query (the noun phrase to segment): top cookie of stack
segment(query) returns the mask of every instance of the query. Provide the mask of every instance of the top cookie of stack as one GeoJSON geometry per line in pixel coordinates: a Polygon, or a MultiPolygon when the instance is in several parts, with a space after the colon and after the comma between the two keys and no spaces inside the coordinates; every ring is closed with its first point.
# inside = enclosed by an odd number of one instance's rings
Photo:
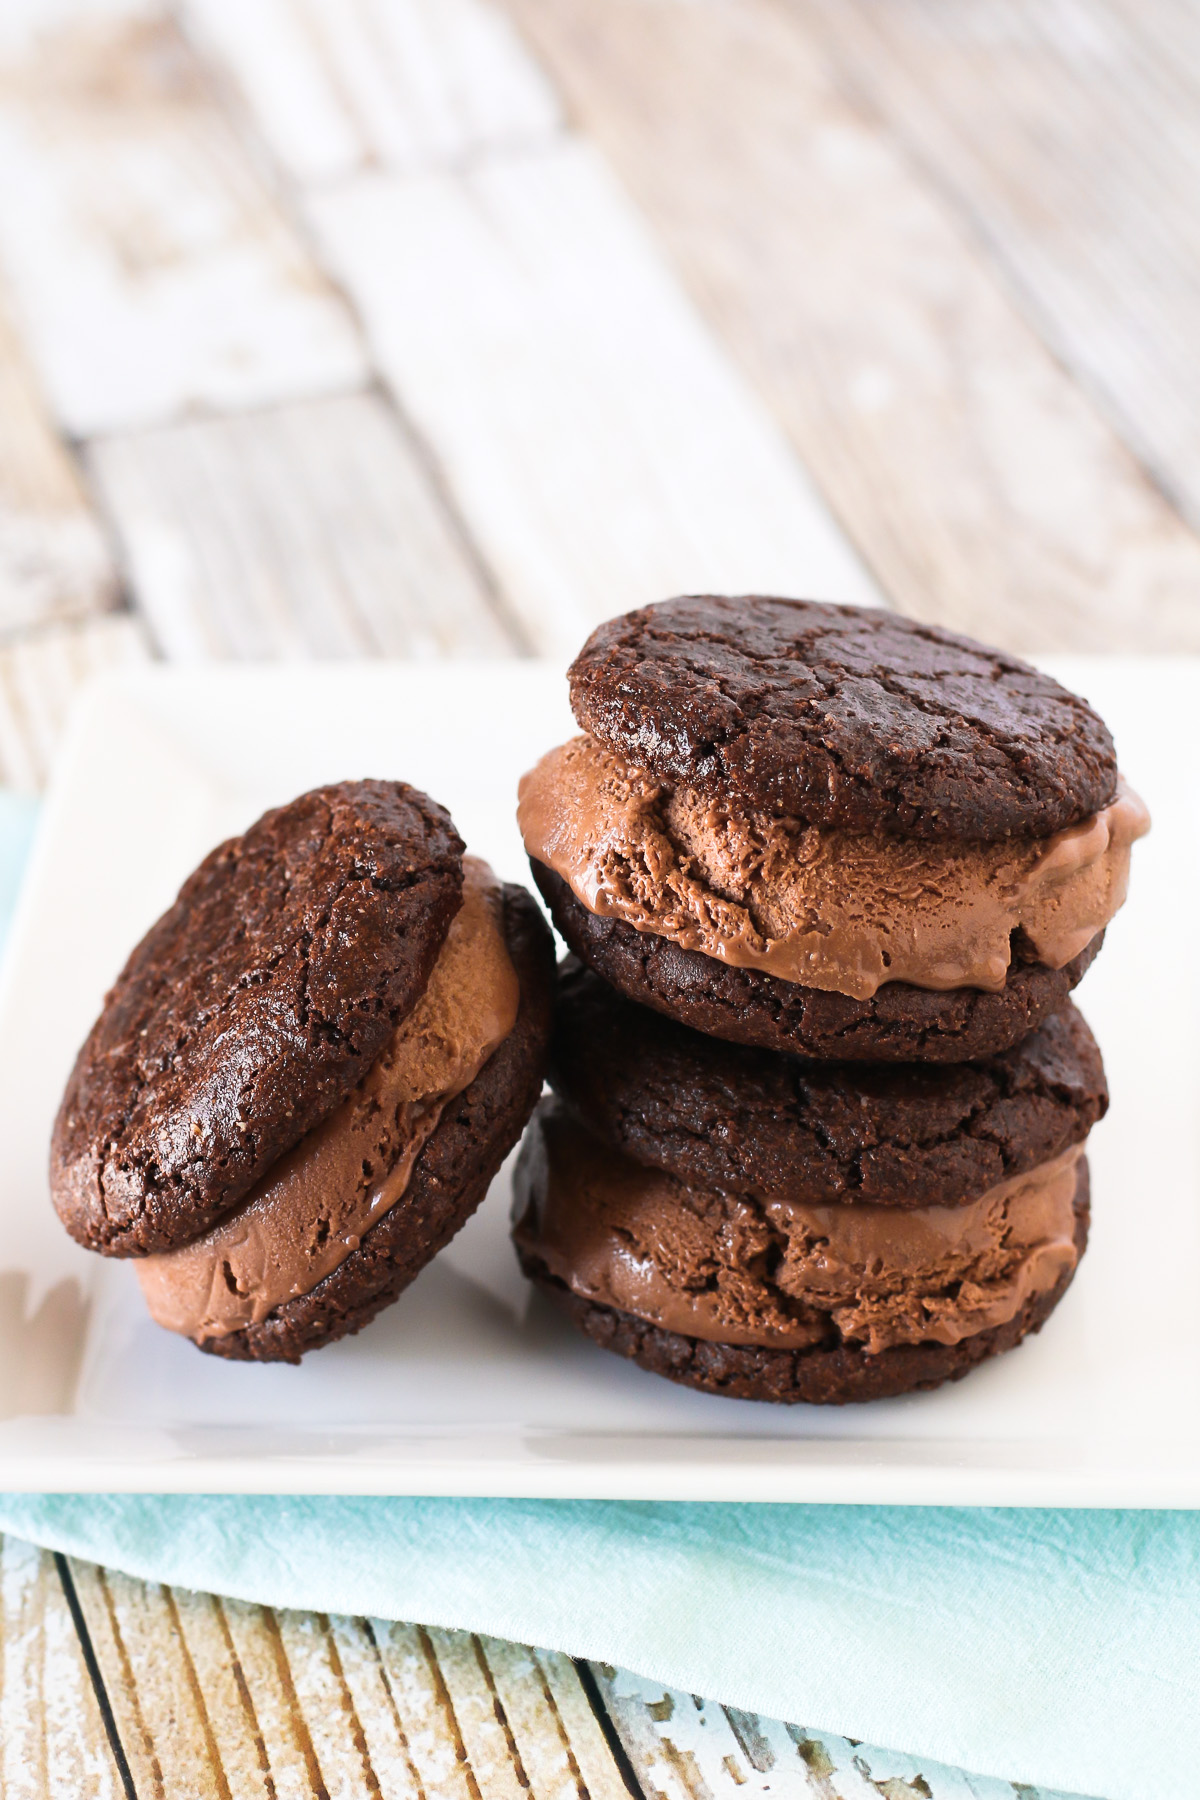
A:
{"type": "Polygon", "coordinates": [[[536,877],[562,935],[580,958],[621,992],[708,1034],[767,1048],[843,1060],[967,1061],[1004,1051],[1065,1005],[1125,896],[1131,844],[1149,825],[1145,807],[1120,782],[1110,732],[1086,702],[1017,658],[887,612],[772,598],[685,597],[628,613],[595,631],[570,670],[572,707],[585,734],[550,752],[522,782],[519,818],[536,877]]]}

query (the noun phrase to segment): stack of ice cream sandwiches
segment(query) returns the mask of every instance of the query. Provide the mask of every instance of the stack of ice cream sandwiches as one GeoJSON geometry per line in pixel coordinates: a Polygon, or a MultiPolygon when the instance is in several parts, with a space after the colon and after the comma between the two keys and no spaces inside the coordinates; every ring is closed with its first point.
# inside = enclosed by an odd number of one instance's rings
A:
{"type": "Polygon", "coordinates": [[[1087,703],[1015,657],[885,612],[770,598],[689,597],[642,609],[599,627],[570,669],[571,702],[582,734],[546,755],[521,783],[519,819],[536,880],[571,954],[561,967],[548,1099],[541,1101],[518,1166],[514,1236],[522,1266],[596,1342],[681,1383],[727,1395],[787,1402],[847,1402],[937,1386],[1038,1330],[1066,1291],[1088,1240],[1089,1194],[1085,1139],[1108,1105],[1100,1051],[1071,997],[1125,896],[1131,843],[1149,827],[1145,807],[1120,780],[1110,733],[1087,703]]]}

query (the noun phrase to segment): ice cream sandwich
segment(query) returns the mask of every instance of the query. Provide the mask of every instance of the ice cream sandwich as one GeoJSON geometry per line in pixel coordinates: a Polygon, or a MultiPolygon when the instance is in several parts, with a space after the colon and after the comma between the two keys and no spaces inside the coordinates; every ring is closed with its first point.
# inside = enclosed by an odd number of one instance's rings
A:
{"type": "Polygon", "coordinates": [[[513,1236],[524,1272],[595,1342],[677,1382],[733,1398],[839,1404],[887,1397],[953,1380],[1039,1329],[1066,1292],[1086,1246],[1090,1201],[1084,1142],[1108,1104],[1101,1055],[1083,1018],[1070,1003],[1015,1047],[973,1064],[870,1065],[807,1059],[715,1040],[628,1002],[573,960],[565,964],[549,1068],[554,1097],[541,1103],[517,1165],[513,1236]]]}
{"type": "Polygon", "coordinates": [[[1012,1045],[1066,1003],[1125,896],[1131,843],[1149,827],[1145,806],[1120,778],[1110,732],[1088,703],[1018,658],[885,611],[762,597],[687,597],[643,608],[598,627],[569,670],[571,700],[582,734],[549,752],[521,783],[519,821],[536,880],[570,949],[625,995],[705,1032],[761,1047],[842,1059],[967,1061],[1012,1045]]]}
{"type": "Polygon", "coordinates": [[[152,1317],[210,1353],[241,1360],[286,1361],[358,1330],[394,1299],[469,1217],[525,1125],[541,1088],[553,993],[553,940],[532,898],[469,856],[443,807],[399,781],[352,781],[315,790],[272,812],[209,854],[128,959],[77,1059],[54,1127],[50,1193],[63,1223],[80,1244],[103,1255],[133,1258],[152,1317]]]}

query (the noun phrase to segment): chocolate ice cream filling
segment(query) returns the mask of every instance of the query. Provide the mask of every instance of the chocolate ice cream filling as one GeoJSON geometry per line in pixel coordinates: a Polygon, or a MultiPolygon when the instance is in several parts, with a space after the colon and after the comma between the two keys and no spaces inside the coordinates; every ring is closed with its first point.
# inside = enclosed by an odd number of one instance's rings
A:
{"type": "Polygon", "coordinates": [[[548,753],[522,780],[518,817],[529,856],[558,873],[587,909],[736,966],[864,1001],[892,980],[938,991],[966,987],[999,991],[1005,987],[1014,932],[1021,931],[1041,963],[1056,970],[1071,961],[1111,919],[1125,899],[1131,844],[1149,828],[1148,809],[1125,783],[1103,811],[1046,839],[961,843],[859,835],[741,811],[721,799],[667,786],[584,735],[548,753]]]}
{"type": "Polygon", "coordinates": [[[138,1260],[137,1271],[151,1315],[162,1326],[202,1342],[262,1321],[276,1306],[310,1291],[356,1250],[367,1231],[403,1197],[418,1156],[451,1100],[468,1086],[516,1024],[520,989],[502,931],[500,887],[486,862],[464,858],[464,896],[422,997],[353,1093],[273,1167],[234,1211],[199,1238],[174,1251],[138,1260]]]}
{"type": "Polygon", "coordinates": [[[729,1344],[802,1349],[842,1338],[874,1354],[897,1345],[952,1344],[1011,1320],[1030,1298],[1052,1289],[1076,1264],[1074,1201],[1082,1144],[1026,1173],[1007,1179],[967,1206],[908,1209],[862,1204],[807,1206],[780,1200],[752,1201],[689,1187],[658,1171],[645,1169],[604,1145],[559,1106],[543,1103],[524,1155],[514,1235],[517,1244],[576,1294],[685,1336],[729,1344]]]}

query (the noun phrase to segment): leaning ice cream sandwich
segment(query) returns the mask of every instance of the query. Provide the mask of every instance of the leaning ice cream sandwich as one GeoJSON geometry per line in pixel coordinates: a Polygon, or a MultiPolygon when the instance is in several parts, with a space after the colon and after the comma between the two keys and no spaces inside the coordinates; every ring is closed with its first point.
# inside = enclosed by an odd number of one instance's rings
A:
{"type": "Polygon", "coordinates": [[[772,598],[689,597],[638,610],[597,628],[570,669],[571,702],[583,734],[551,752],[522,780],[519,819],[535,877],[571,950],[626,996],[705,1032],[750,1045],[841,1059],[962,1061],[1009,1047],[1066,1003],[1124,898],[1131,842],[1148,828],[1146,808],[1120,781],[1110,733],[1086,702],[1017,658],[887,612],[772,598]]]}
{"type": "Polygon", "coordinates": [[[62,1222],[81,1245],[106,1255],[133,1258],[152,1317],[212,1353],[241,1360],[286,1361],[359,1329],[395,1298],[470,1216],[527,1120],[540,1091],[554,985],[551,936],[528,893],[499,883],[485,863],[467,856],[446,810],[403,782],[358,781],[318,789],[267,815],[208,856],[129,958],[78,1057],[58,1114],[51,1151],[51,1193],[62,1222]]]}

